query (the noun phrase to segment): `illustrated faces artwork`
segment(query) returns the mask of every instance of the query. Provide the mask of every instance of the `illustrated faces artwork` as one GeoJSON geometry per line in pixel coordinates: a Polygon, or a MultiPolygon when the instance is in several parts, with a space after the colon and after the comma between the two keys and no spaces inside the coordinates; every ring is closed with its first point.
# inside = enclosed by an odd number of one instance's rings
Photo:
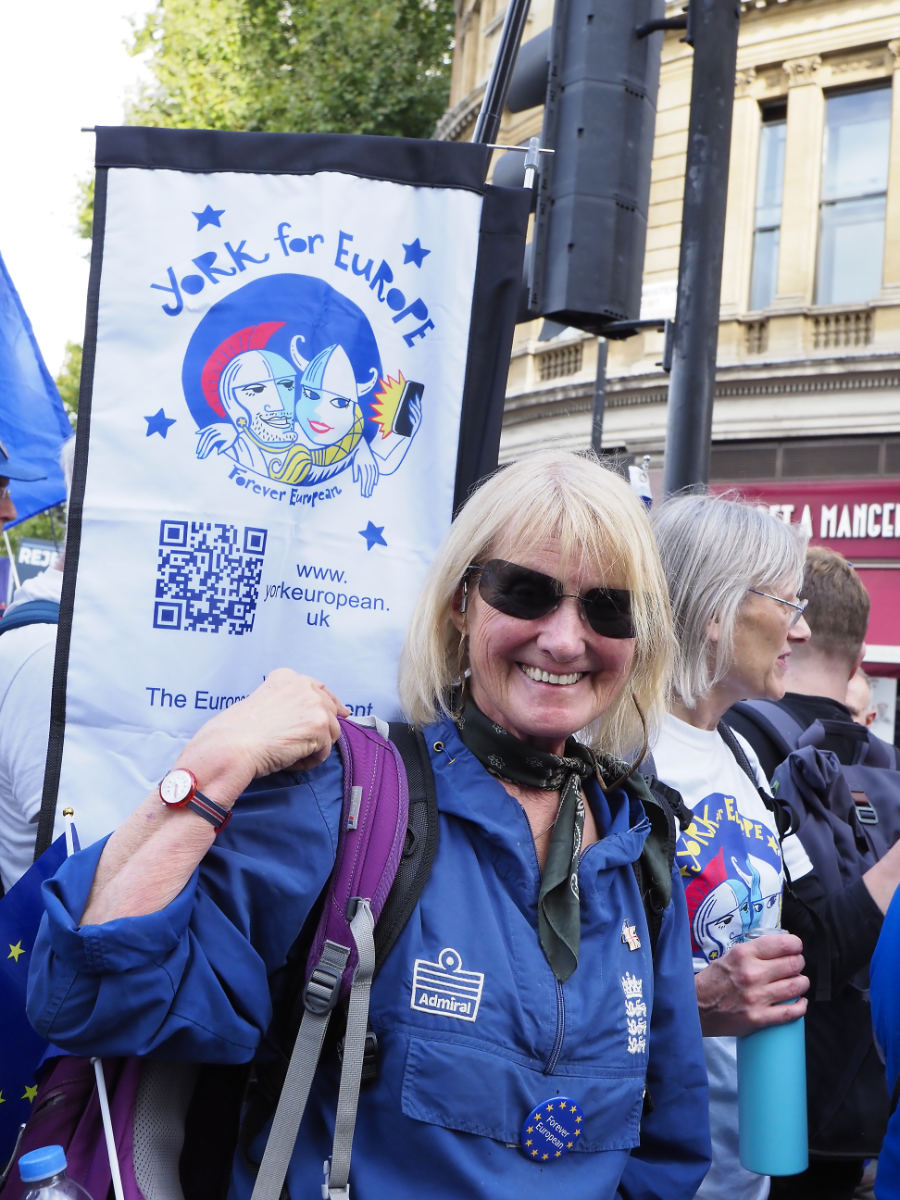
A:
{"type": "Polygon", "coordinates": [[[270,351],[262,350],[250,350],[235,356],[222,371],[219,386],[220,397],[227,413],[236,427],[248,431],[259,442],[272,449],[289,446],[297,440],[293,419],[296,388],[296,370],[286,359],[270,351]]]}
{"type": "Polygon", "coordinates": [[[349,358],[341,346],[334,345],[319,353],[304,369],[294,409],[296,424],[300,438],[313,446],[329,446],[341,440],[352,428],[357,417],[358,399],[358,386],[349,358]]]}
{"type": "Polygon", "coordinates": [[[730,857],[731,869],[729,874],[707,893],[694,910],[691,922],[692,939],[696,950],[709,962],[716,960],[735,944],[744,940],[755,931],[777,927],[780,919],[781,878],[775,868],[761,859],[745,855],[740,861],[735,857],[730,857]]]}
{"type": "MultiPolygon", "coordinates": [[[[377,342],[365,312],[321,279],[297,274],[276,274],[255,279],[224,296],[203,315],[191,337],[181,366],[184,395],[197,428],[197,458],[225,453],[246,469],[268,478],[280,478],[281,465],[293,451],[308,450],[313,458],[290,460],[296,483],[311,484],[320,480],[320,468],[332,474],[343,466],[362,471],[371,491],[380,469],[365,452],[379,429],[375,407],[364,399],[378,384],[382,371],[377,342]],[[301,400],[300,383],[306,383],[307,396],[301,400]],[[316,456],[321,451],[332,455],[326,460],[316,456]],[[316,369],[303,379],[317,359],[316,369]]],[[[386,465],[396,467],[399,454],[386,465]]],[[[390,448],[384,437],[378,447],[390,448]]]]}
{"type": "Polygon", "coordinates": [[[697,907],[692,924],[692,933],[695,946],[709,962],[716,960],[735,944],[742,941],[750,923],[750,902],[748,890],[741,879],[731,878],[719,884],[710,891],[697,907]]]}

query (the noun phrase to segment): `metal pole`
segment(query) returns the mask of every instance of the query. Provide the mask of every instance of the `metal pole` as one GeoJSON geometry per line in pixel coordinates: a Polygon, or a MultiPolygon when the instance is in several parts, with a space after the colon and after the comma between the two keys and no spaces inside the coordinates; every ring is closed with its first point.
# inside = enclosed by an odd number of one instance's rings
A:
{"type": "Polygon", "coordinates": [[[14,589],[18,589],[21,584],[17,569],[16,559],[12,548],[8,534],[4,528],[2,534],[8,560],[9,560],[9,567],[14,589]]]}
{"type": "Polygon", "coordinates": [[[740,9],[737,0],[690,0],[689,28],[694,48],[694,57],[672,366],[668,398],[667,435],[663,479],[664,495],[708,481],[728,174],[740,9]]]}
{"type": "Polygon", "coordinates": [[[508,6],[501,33],[500,41],[472,139],[476,143],[496,143],[506,97],[531,0],[513,0],[508,6]]]}
{"type": "Polygon", "coordinates": [[[598,457],[602,454],[602,438],[606,388],[606,372],[608,353],[608,339],[600,337],[597,342],[597,362],[592,414],[591,448],[598,457]]]}

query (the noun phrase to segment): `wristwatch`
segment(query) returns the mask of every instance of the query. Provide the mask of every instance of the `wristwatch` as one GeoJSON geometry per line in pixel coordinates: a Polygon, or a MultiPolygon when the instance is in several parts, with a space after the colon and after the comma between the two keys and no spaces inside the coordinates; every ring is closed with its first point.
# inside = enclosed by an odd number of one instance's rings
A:
{"type": "Polygon", "coordinates": [[[202,816],[213,825],[216,833],[220,832],[232,817],[232,811],[224,808],[198,790],[196,776],[187,768],[176,768],[168,771],[159,783],[159,796],[163,803],[171,807],[187,807],[202,816]]]}

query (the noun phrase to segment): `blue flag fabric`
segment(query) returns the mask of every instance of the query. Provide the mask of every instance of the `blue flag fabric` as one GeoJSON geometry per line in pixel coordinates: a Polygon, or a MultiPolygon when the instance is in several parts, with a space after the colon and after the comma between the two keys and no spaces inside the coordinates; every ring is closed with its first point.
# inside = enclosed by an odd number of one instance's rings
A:
{"type": "Polygon", "coordinates": [[[32,482],[15,482],[13,496],[20,522],[65,500],[65,482],[58,460],[62,444],[72,436],[72,429],[55,384],[42,358],[29,321],[4,263],[0,257],[0,436],[12,459],[19,460],[43,472],[46,478],[32,482]]]}
{"type": "Polygon", "coordinates": [[[66,857],[65,837],[61,835],[0,901],[0,1036],[2,1043],[0,1054],[0,1165],[6,1162],[12,1152],[20,1124],[28,1118],[36,1089],[35,1075],[48,1044],[31,1027],[25,1013],[26,983],[31,952],[43,912],[41,884],[53,875],[66,857]]]}

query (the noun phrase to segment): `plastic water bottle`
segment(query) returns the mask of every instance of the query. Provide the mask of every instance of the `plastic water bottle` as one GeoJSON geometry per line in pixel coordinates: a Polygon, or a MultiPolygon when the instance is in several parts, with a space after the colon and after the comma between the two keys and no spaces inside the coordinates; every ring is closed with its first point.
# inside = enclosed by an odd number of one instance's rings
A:
{"type": "Polygon", "coordinates": [[[49,1145],[23,1154],[18,1161],[19,1172],[26,1189],[22,1200],[92,1200],[88,1192],[79,1184],[67,1175],[67,1161],[63,1146],[49,1145]]]}
{"type": "MultiPolygon", "coordinates": [[[[737,1039],[738,1114],[739,1118],[739,1159],[744,1168],[762,1175],[793,1175],[808,1168],[807,1096],[806,1087],[805,1020],[801,1017],[786,1024],[766,1027],[737,1039]]],[[[780,931],[764,929],[760,934],[780,931]]]]}

